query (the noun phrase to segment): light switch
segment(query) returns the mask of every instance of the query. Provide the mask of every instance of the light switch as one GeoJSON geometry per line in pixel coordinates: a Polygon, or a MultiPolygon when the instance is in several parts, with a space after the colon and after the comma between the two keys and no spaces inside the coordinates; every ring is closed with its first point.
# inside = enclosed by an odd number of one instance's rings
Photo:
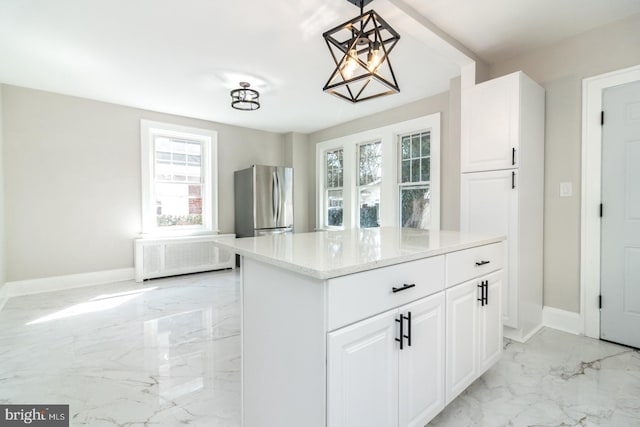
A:
{"type": "Polygon", "coordinates": [[[571,197],[572,195],[572,182],[561,182],[560,185],[560,197],[571,197]]]}

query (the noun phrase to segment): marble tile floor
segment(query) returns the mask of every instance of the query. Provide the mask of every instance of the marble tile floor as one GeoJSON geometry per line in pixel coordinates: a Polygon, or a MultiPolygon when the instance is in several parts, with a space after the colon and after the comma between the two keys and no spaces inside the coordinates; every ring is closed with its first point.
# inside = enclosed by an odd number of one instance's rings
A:
{"type": "MultiPolygon", "coordinates": [[[[126,282],[11,298],[0,312],[0,403],[64,403],[70,405],[71,426],[164,426],[239,427],[240,414],[239,273],[226,271],[155,280],[142,284],[126,282]]],[[[640,426],[640,351],[601,341],[576,336],[544,328],[526,344],[506,342],[504,355],[498,364],[473,384],[431,422],[429,426],[621,426],[640,426]]]]}

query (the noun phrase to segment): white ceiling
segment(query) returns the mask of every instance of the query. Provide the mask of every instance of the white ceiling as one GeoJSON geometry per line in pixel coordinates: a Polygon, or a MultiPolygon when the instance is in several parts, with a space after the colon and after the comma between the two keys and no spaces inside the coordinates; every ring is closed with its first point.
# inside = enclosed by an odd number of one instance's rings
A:
{"type": "Polygon", "coordinates": [[[525,50],[545,45],[640,11],[640,0],[377,0],[364,9],[373,8],[401,34],[401,40],[390,56],[402,93],[352,105],[321,91],[334,67],[321,34],[328,29],[356,16],[359,10],[345,0],[189,0],[180,2],[167,0],[115,0],[107,1],[65,0],[0,0],[0,82],[247,127],[280,132],[293,131],[307,133],[397,106],[448,90],[449,79],[459,75],[460,56],[440,47],[420,18],[427,18],[490,63],[525,50]],[[236,111],[230,107],[229,91],[245,80],[261,92],[262,109],[250,112],[236,111]],[[411,9],[423,16],[406,14],[411,9]],[[395,5],[410,6],[401,11],[395,5]]]}

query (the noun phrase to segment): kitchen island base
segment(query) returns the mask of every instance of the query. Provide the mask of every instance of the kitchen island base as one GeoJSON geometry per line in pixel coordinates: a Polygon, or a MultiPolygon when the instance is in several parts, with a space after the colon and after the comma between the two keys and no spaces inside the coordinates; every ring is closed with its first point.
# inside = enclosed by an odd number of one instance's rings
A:
{"type": "Polygon", "coordinates": [[[318,272],[315,277],[306,271],[281,265],[283,256],[273,261],[242,251],[241,282],[242,387],[243,427],[293,427],[424,426],[460,393],[498,360],[502,352],[501,303],[503,246],[501,238],[447,247],[443,250],[426,252],[426,257],[377,267],[372,266],[339,276],[318,272]]]}

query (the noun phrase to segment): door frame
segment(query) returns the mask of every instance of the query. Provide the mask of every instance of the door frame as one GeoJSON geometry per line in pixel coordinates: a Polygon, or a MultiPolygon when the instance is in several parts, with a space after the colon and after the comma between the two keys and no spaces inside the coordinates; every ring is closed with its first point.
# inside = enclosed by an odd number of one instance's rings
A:
{"type": "Polygon", "coordinates": [[[583,95],[582,108],[582,157],[581,196],[581,240],[580,273],[581,313],[584,324],[584,334],[589,337],[600,339],[600,314],[599,305],[600,285],[600,259],[601,237],[599,207],[601,202],[602,146],[602,130],[600,122],[600,117],[602,109],[602,96],[604,89],[615,86],[640,80],[640,65],[631,67],[583,79],[582,91],[583,95]]]}

